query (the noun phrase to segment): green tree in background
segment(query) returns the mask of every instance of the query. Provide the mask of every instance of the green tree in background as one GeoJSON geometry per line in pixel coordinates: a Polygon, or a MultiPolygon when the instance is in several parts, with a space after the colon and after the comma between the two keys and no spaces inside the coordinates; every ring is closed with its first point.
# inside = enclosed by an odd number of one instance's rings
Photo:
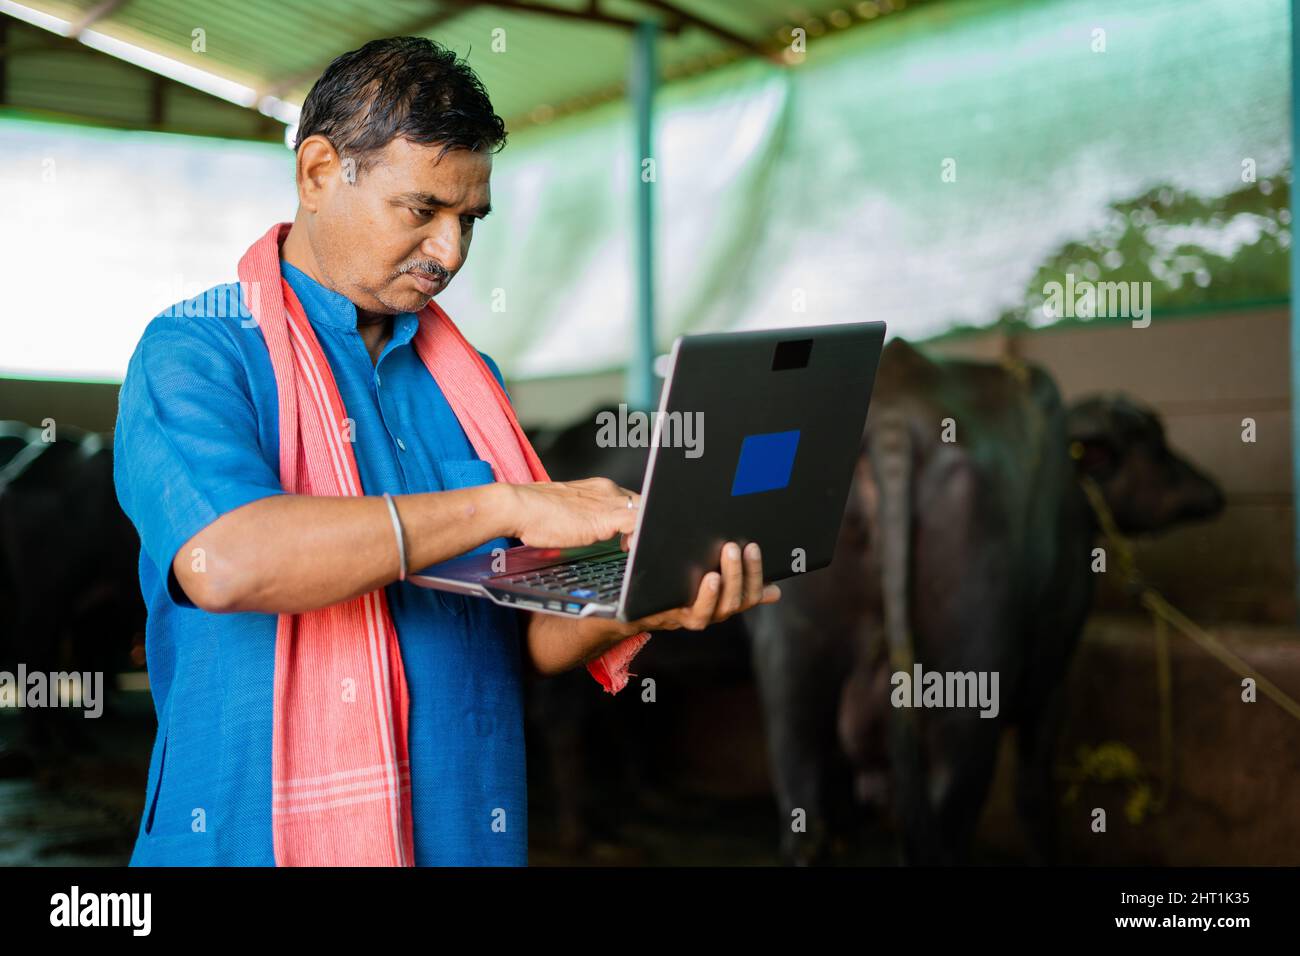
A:
{"type": "Polygon", "coordinates": [[[1288,166],[1276,174],[1217,197],[1206,198],[1166,185],[1157,186],[1137,197],[1109,204],[1105,223],[1085,237],[1065,243],[1042,263],[1026,287],[1023,305],[1004,311],[999,318],[1000,325],[1041,327],[1050,324],[1107,321],[1102,319],[1068,318],[1055,323],[1042,313],[1048,283],[1064,283],[1068,272],[1076,282],[1150,282],[1152,314],[1282,300],[1289,296],[1290,194],[1291,170],[1288,166]]]}

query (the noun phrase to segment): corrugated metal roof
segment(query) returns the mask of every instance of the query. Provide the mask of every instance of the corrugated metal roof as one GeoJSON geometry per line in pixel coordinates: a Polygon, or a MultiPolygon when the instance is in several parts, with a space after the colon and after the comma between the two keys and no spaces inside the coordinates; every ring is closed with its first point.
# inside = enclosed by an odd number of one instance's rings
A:
{"type": "MultiPolygon", "coordinates": [[[[767,54],[778,69],[793,26],[806,29],[811,57],[819,35],[861,25],[916,4],[918,0],[680,0],[394,0],[378,4],[361,0],[156,0],[23,0],[24,6],[76,24],[92,17],[91,30],[297,104],[332,58],[375,37],[416,34],[430,36],[468,58],[511,130],[584,109],[623,94],[631,41],[628,27],[580,19],[592,13],[624,21],[654,20],[664,28],[658,54],[665,80],[706,71],[738,58],[767,54]],[[521,9],[530,5],[568,11],[567,17],[521,9]]],[[[75,100],[83,97],[88,118],[148,126],[155,115],[152,86],[93,65],[66,49],[18,58],[6,56],[9,80],[5,103],[77,115],[75,100]],[[47,89],[34,92],[29,84],[39,76],[47,89]]],[[[251,109],[248,123],[221,121],[235,135],[278,136],[251,109]]],[[[179,109],[164,110],[164,128],[188,129],[179,109]]],[[[168,91],[168,105],[180,106],[184,96],[168,91]]]]}
{"type": "Polygon", "coordinates": [[[273,119],[164,78],[70,40],[26,24],[0,17],[0,48],[4,48],[3,79],[0,85],[0,114],[11,111],[86,124],[244,139],[283,140],[285,127],[273,119]]]}

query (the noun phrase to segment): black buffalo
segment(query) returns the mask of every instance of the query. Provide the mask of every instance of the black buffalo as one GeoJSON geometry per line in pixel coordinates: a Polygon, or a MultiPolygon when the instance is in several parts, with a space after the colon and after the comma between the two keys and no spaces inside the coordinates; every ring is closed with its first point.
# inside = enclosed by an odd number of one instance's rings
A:
{"type": "MultiPolygon", "coordinates": [[[[0,423],[0,592],[4,594],[3,622],[0,626],[0,670],[14,671],[21,662],[29,673],[63,671],[102,672],[106,707],[118,672],[132,666],[131,651],[143,631],[145,612],[137,577],[138,536],[118,504],[113,483],[111,439],[65,426],[47,431],[12,422],[0,423]]],[[[0,775],[19,772],[45,759],[55,759],[60,749],[94,749],[94,743],[79,712],[50,708],[27,708],[22,711],[22,741],[0,742],[0,775]]]]}
{"type": "Polygon", "coordinates": [[[964,862],[992,778],[1001,732],[1008,725],[1018,728],[1017,808],[1036,863],[1055,859],[1052,765],[1061,722],[1063,682],[1093,595],[1090,556],[1099,529],[1078,480],[1083,473],[1096,479],[1123,532],[1153,532],[1220,512],[1224,500],[1214,482],[1168,448],[1157,416],[1118,396],[1091,398],[1066,409],[1049,374],[1030,365],[931,360],[897,339],[883,353],[858,467],[834,561],[828,569],[782,582],[783,600],[748,612],[781,822],[783,856],[791,863],[822,862],[854,804],[891,808],[902,834],[903,860],[918,863],[964,862]],[[894,673],[911,672],[915,662],[927,671],[998,674],[998,714],[986,719],[976,707],[907,708],[891,706],[894,673]]]}

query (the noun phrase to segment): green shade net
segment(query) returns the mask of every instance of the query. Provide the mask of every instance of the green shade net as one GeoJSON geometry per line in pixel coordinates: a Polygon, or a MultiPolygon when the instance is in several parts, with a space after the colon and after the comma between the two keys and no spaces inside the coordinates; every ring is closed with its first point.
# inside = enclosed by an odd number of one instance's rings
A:
{"type": "MultiPolygon", "coordinates": [[[[1154,321],[1181,311],[1284,300],[1288,293],[1290,146],[1289,8],[1285,0],[1046,0],[1034,2],[928,3],[865,25],[808,39],[807,53],[786,70],[753,59],[663,88],[657,99],[654,155],[658,350],[680,332],[885,319],[894,333],[917,339],[1008,320],[1042,326],[1044,287],[1068,274],[1090,281],[1150,282],[1154,321]]],[[[281,147],[30,123],[0,122],[0,255],[20,282],[7,285],[0,314],[0,372],[118,378],[147,319],[180,296],[233,277],[235,260],[272,221],[293,215],[292,156],[281,147]]],[[[627,103],[617,103],[516,134],[495,162],[492,216],[477,229],[468,264],[439,300],[474,343],[516,379],[623,367],[634,339],[633,190],[642,186],[627,103]]],[[[540,69],[563,69],[535,50],[540,69]]]]}
{"type": "MultiPolygon", "coordinates": [[[[1286,297],[1290,178],[1288,8],[1284,0],[1148,0],[934,3],[853,31],[810,39],[805,61],[785,71],[754,61],[667,88],[659,97],[656,136],[658,347],[664,351],[679,332],[882,318],[911,339],[1013,318],[1041,325],[1044,284],[1071,271],[1079,280],[1150,282],[1153,313],[1275,300],[1286,297]]],[[[498,159],[493,200],[504,213],[477,237],[471,265],[445,297],[454,316],[463,316],[481,344],[521,377],[621,366],[629,356],[633,318],[631,190],[639,187],[628,108],[621,105],[518,135],[498,159]]]]}

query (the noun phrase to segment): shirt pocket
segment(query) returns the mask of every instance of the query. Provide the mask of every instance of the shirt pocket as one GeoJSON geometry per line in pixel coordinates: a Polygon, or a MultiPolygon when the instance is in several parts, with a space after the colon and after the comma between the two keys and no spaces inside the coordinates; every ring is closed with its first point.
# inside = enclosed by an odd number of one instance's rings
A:
{"type": "MultiPolygon", "coordinates": [[[[495,478],[490,462],[477,459],[445,459],[434,462],[440,489],[448,491],[479,486],[494,482],[495,478]]],[[[467,610],[466,601],[478,600],[449,592],[437,591],[436,595],[441,606],[458,617],[463,617],[467,610]]],[[[467,553],[488,553],[495,547],[504,546],[505,542],[499,539],[483,544],[467,553]]]]}
{"type": "Polygon", "coordinates": [[[148,809],[144,829],[145,838],[150,846],[160,845],[161,841],[192,832],[193,816],[176,805],[177,764],[177,748],[170,743],[171,727],[164,736],[158,767],[157,776],[147,802],[148,809]]]}
{"type": "Polygon", "coordinates": [[[152,836],[158,800],[161,793],[162,776],[165,769],[167,748],[169,733],[164,729],[158,761],[152,778],[147,788],[145,817],[143,831],[146,836],[152,836]]]}

